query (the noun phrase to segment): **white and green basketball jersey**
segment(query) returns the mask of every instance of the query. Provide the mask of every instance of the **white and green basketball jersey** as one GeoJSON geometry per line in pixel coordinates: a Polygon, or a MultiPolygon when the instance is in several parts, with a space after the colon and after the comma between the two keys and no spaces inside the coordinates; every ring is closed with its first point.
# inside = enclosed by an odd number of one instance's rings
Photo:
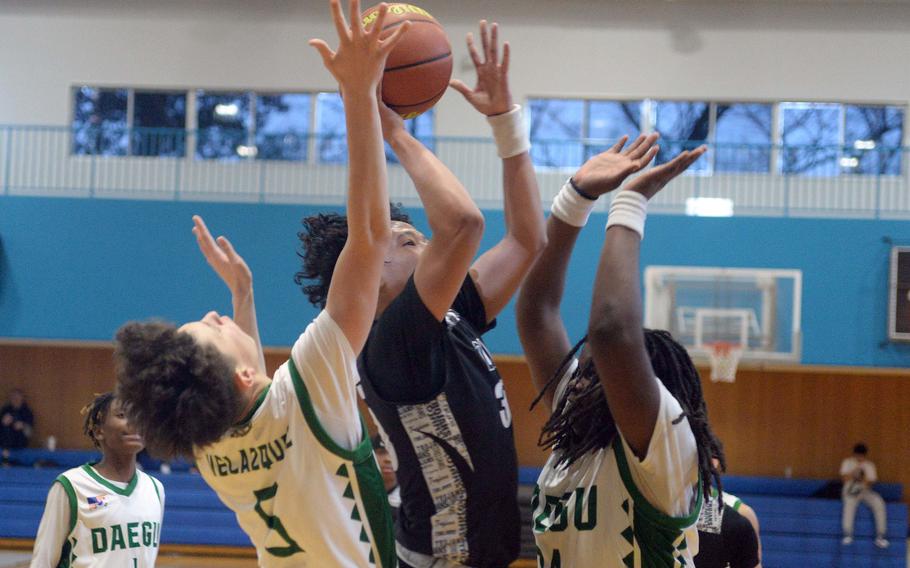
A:
{"type": "MultiPolygon", "coordinates": [[[[681,408],[661,384],[661,407],[646,460],[632,465],[619,435],[611,446],[587,453],[570,465],[558,465],[558,450],[552,454],[541,472],[532,499],[532,528],[537,543],[538,568],[669,568],[693,566],[692,558],[697,552],[697,533],[694,526],[699,514],[702,498],[692,435],[687,420],[675,421],[681,408]],[[633,466],[645,471],[651,485],[647,493],[660,494],[682,503],[687,515],[671,516],[650,503],[636,481],[633,466]],[[689,430],[670,436],[667,429],[678,427],[689,430]]],[[[565,395],[565,378],[556,398],[565,395]]]]}
{"type": "Polygon", "coordinates": [[[124,489],[100,476],[90,463],[80,467],[69,470],[60,475],[56,481],[61,484],[68,498],[70,511],[69,522],[70,530],[64,545],[58,568],[92,567],[97,568],[153,568],[158,553],[163,515],[163,488],[160,482],[138,470],[124,489]]]}
{"type": "MultiPolygon", "coordinates": [[[[302,373],[317,368],[328,374],[332,367],[309,361],[299,361],[300,371],[292,358],[277,371],[269,388],[262,395],[247,420],[215,444],[197,450],[197,465],[204,478],[236,516],[240,525],[256,547],[260,566],[269,567],[354,568],[393,568],[396,564],[394,537],[384,485],[373,455],[371,443],[362,422],[355,425],[361,442],[352,450],[345,450],[329,436],[316,413],[302,373]]],[[[342,369],[335,377],[307,378],[330,386],[334,380],[349,380],[342,369]]],[[[322,349],[329,350],[333,331],[329,329],[322,349]]],[[[356,360],[351,352],[349,359],[350,371],[356,374],[356,360]]],[[[343,385],[355,398],[354,383],[343,385]]],[[[317,358],[317,352],[304,350],[302,355],[317,358]]],[[[311,329],[315,333],[326,333],[325,329],[311,329]]]]}

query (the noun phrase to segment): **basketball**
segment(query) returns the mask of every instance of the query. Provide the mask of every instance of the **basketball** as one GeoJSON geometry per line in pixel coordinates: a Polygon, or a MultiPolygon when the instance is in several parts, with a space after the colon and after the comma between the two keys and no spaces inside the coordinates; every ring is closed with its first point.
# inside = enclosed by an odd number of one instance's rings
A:
{"type": "MultiPolygon", "coordinates": [[[[385,38],[393,32],[396,27],[407,21],[411,21],[411,27],[388,57],[383,75],[382,96],[384,103],[407,119],[415,117],[432,108],[443,95],[448,87],[453,67],[452,49],[444,29],[426,10],[407,3],[390,3],[381,36],[385,38]]],[[[374,6],[363,13],[362,21],[367,30],[378,16],[378,6],[374,6]]]]}

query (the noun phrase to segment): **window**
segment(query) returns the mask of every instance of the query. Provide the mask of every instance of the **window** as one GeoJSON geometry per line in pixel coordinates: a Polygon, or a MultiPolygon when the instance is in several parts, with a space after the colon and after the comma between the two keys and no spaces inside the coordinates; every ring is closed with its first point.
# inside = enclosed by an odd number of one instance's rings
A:
{"type": "Polygon", "coordinates": [[[131,154],[138,156],[182,157],[186,156],[186,92],[153,92],[135,91],[133,95],[132,134],[131,154]]]}
{"type": "MultiPolygon", "coordinates": [[[[652,118],[654,129],[661,134],[660,150],[655,160],[655,164],[661,164],[669,161],[682,151],[695,148],[709,141],[711,106],[705,102],[665,101],[653,101],[652,106],[652,118]]],[[[689,172],[711,172],[710,152],[703,156],[689,168],[689,172]]]]}
{"type": "Polygon", "coordinates": [[[850,105],[830,103],[795,103],[780,103],[781,137],[782,142],[780,170],[784,173],[797,175],[820,176],[835,176],[840,174],[873,175],[900,175],[902,170],[900,148],[903,137],[904,108],[892,106],[850,105]]]}
{"type": "Polygon", "coordinates": [[[531,119],[529,135],[532,141],[531,156],[535,165],[543,167],[576,168],[583,162],[583,146],[580,141],[584,136],[584,123],[585,101],[570,99],[530,99],[529,104],[531,119]]]}
{"type": "Polygon", "coordinates": [[[772,115],[772,104],[737,103],[735,104],[716,104],[716,111],[714,140],[716,144],[714,150],[714,171],[725,173],[769,173],[771,165],[772,115]]]}
{"type": "Polygon", "coordinates": [[[788,103],[780,103],[780,128],[782,145],[780,159],[780,171],[785,174],[812,176],[826,176],[837,175],[839,171],[838,159],[843,135],[841,118],[842,106],[837,104],[819,103],[788,103]]]}
{"type": "Polygon", "coordinates": [[[196,97],[196,105],[198,132],[196,143],[196,158],[204,159],[236,160],[250,156],[250,129],[251,125],[250,108],[250,93],[212,93],[199,90],[196,97]]]}
{"type": "Polygon", "coordinates": [[[255,139],[258,158],[272,160],[293,160],[306,161],[308,153],[308,134],[310,130],[311,94],[281,94],[279,95],[259,95],[256,99],[255,139]]]}
{"type": "Polygon", "coordinates": [[[901,107],[887,106],[868,106],[846,105],[845,110],[845,158],[841,164],[844,173],[882,175],[901,175],[901,146],[903,139],[903,127],[904,111],[901,107]]]}
{"type": "MultiPolygon", "coordinates": [[[[316,113],[316,143],[318,158],[321,163],[338,164],[347,164],[346,124],[342,99],[337,92],[325,92],[317,94],[316,113]]],[[[431,109],[426,112],[412,119],[405,121],[405,125],[412,135],[428,147],[431,151],[435,151],[435,140],[433,136],[435,125],[435,109],[431,109]]],[[[386,158],[391,163],[398,163],[397,158],[386,143],[386,158]]]]}
{"type": "Polygon", "coordinates": [[[624,134],[633,140],[643,131],[659,131],[662,137],[660,142],[661,150],[654,162],[664,163],[685,149],[692,149],[704,143],[717,142],[725,150],[715,158],[715,148],[693,165],[690,171],[710,172],[714,167],[723,172],[766,172],[770,170],[771,105],[743,103],[720,104],[705,102],[640,100],[624,101],[561,99],[530,99],[532,157],[537,167],[577,168],[586,159],[605,150],[624,134]]]}
{"type": "Polygon", "coordinates": [[[588,119],[587,138],[604,141],[600,143],[591,143],[586,145],[585,154],[585,160],[608,149],[613,143],[624,135],[628,135],[631,142],[640,134],[643,101],[588,101],[588,119]]]}
{"type": "Polygon", "coordinates": [[[112,89],[83,86],[74,90],[74,112],[72,126],[72,154],[87,155],[123,156],[129,153],[128,119],[128,89],[112,89]]]}

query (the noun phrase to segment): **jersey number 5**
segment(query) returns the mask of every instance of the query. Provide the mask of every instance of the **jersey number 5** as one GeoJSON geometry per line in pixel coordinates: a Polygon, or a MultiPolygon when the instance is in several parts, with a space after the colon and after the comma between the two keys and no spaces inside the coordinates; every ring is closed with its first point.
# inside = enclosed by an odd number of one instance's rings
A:
{"type": "Polygon", "coordinates": [[[267,513],[262,506],[263,502],[274,498],[277,492],[278,484],[274,483],[273,485],[253,492],[256,499],[255,511],[261,517],[268,527],[279,535],[287,544],[287,546],[279,547],[266,547],[266,551],[276,557],[288,557],[299,552],[303,552],[303,549],[288,534],[280,519],[276,516],[267,513]]]}

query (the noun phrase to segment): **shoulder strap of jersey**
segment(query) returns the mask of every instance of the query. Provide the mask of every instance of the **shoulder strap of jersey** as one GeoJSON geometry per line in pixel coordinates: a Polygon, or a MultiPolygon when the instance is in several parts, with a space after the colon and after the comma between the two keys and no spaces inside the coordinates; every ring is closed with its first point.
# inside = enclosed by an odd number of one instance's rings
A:
{"type": "Polygon", "coordinates": [[[673,517],[659,510],[649,503],[637,487],[631,473],[620,436],[614,437],[613,448],[617,463],[618,469],[624,485],[633,499],[636,512],[647,518],[652,523],[671,529],[682,530],[694,524],[697,520],[701,510],[703,497],[701,474],[698,478],[696,503],[689,515],[680,517],[673,517]]]}
{"type": "Polygon", "coordinates": [[[75,491],[69,479],[64,474],[60,474],[54,481],[61,484],[67,496],[69,503],[69,534],[71,534],[75,527],[78,513],[78,505],[75,491]]]}
{"type": "Polygon", "coordinates": [[[310,399],[307,388],[292,358],[288,362],[288,367],[296,395],[302,412],[309,428],[323,447],[342,459],[359,463],[365,460],[372,455],[372,447],[366,427],[361,416],[362,439],[359,445],[353,450],[348,450],[342,447],[330,437],[320,422],[310,399]]]}

